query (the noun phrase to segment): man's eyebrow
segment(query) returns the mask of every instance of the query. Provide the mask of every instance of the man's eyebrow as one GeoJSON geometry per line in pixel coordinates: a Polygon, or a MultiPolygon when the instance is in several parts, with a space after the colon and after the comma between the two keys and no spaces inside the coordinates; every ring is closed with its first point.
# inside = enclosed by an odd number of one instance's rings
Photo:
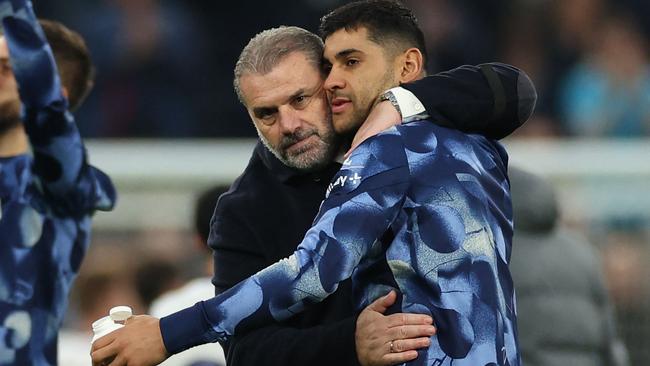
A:
{"type": "Polygon", "coordinates": [[[305,94],[305,92],[304,88],[302,88],[300,89],[291,95],[287,98],[287,101],[291,101],[298,97],[299,96],[305,94]]]}
{"type": "Polygon", "coordinates": [[[335,58],[338,59],[344,58],[350,55],[351,54],[359,52],[360,53],[361,51],[357,49],[352,48],[348,48],[338,52],[337,54],[336,52],[335,58]]]}
{"type": "MultiPolygon", "coordinates": [[[[260,106],[252,108],[253,113],[256,115],[261,115],[269,113],[273,113],[277,111],[279,106],[275,105],[271,105],[273,106],[260,106]]],[[[283,103],[291,102],[293,100],[299,96],[305,94],[305,90],[306,89],[302,88],[292,94],[288,97],[286,99],[283,103]]]]}
{"type": "MultiPolygon", "coordinates": [[[[334,55],[334,59],[343,59],[348,56],[354,53],[360,53],[363,51],[353,48],[350,48],[340,51],[334,55]]],[[[323,54],[322,62],[323,66],[329,66],[333,63],[324,55],[323,54]]]]}
{"type": "Polygon", "coordinates": [[[255,107],[254,109],[253,107],[253,112],[256,117],[259,117],[276,112],[279,109],[276,107],[255,107]]]}

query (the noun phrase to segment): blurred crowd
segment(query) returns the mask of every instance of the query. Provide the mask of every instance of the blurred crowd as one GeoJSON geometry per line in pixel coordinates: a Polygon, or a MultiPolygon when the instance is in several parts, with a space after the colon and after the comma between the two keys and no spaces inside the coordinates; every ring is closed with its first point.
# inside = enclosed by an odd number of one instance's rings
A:
{"type": "MultiPolygon", "coordinates": [[[[262,30],[283,24],[296,25],[315,31],[321,14],[347,1],[331,0],[221,2],[200,0],[186,2],[165,0],[34,0],[35,9],[43,16],[60,20],[86,37],[97,66],[97,86],[78,117],[83,136],[89,137],[253,137],[255,132],[232,90],[232,71],[240,51],[251,37],[262,30]]],[[[650,1],[640,0],[406,0],[406,4],[414,10],[425,32],[430,59],[428,70],[433,73],[465,64],[500,61],[512,64],[525,70],[534,80],[540,96],[536,116],[519,132],[520,136],[640,137],[650,135],[650,61],[648,47],[650,36],[650,1]]]]}

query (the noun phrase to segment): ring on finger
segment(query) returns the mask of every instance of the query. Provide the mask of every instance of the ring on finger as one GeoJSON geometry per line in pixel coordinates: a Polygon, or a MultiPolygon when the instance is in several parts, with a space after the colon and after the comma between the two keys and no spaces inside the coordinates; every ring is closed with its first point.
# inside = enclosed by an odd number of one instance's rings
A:
{"type": "Polygon", "coordinates": [[[394,341],[391,341],[389,345],[390,351],[390,353],[394,353],[395,352],[394,345],[394,341]]]}

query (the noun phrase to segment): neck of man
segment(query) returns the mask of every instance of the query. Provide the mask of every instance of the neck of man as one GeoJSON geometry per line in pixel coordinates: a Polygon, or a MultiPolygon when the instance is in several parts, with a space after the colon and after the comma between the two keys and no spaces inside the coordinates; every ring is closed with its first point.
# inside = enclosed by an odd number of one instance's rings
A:
{"type": "Polygon", "coordinates": [[[10,128],[0,135],[0,157],[11,157],[27,153],[29,148],[29,142],[26,133],[22,124],[19,124],[10,128]]]}

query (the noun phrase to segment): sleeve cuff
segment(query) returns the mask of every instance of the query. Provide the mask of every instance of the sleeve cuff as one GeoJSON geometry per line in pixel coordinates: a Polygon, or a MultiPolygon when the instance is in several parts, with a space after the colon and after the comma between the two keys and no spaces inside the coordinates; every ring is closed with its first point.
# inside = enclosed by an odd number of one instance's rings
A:
{"type": "Polygon", "coordinates": [[[175,354],[195,346],[216,341],[215,333],[210,326],[204,315],[203,302],[197,302],[194,306],[182,310],[160,319],[160,328],[165,348],[169,354],[175,354]]]}
{"type": "Polygon", "coordinates": [[[414,117],[422,115],[426,113],[426,109],[417,97],[410,91],[402,87],[396,87],[390,89],[385,92],[388,93],[392,93],[399,106],[403,121],[408,121],[413,119],[414,117]]]}

